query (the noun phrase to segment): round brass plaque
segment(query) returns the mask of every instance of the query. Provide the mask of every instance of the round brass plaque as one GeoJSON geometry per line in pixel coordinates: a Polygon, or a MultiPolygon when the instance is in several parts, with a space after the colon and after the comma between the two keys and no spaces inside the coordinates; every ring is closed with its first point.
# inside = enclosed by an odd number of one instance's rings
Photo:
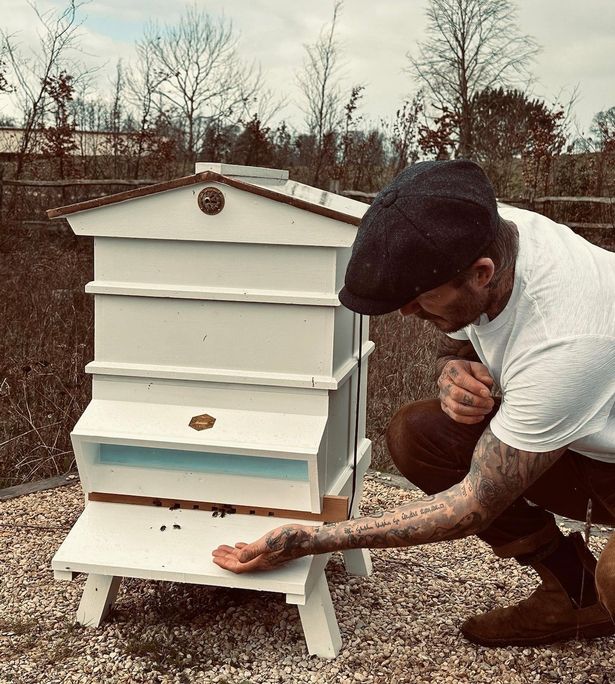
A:
{"type": "Polygon", "coordinates": [[[212,187],[202,189],[198,196],[198,204],[200,209],[207,215],[215,215],[221,212],[224,207],[225,201],[223,193],[219,189],[212,187]]]}

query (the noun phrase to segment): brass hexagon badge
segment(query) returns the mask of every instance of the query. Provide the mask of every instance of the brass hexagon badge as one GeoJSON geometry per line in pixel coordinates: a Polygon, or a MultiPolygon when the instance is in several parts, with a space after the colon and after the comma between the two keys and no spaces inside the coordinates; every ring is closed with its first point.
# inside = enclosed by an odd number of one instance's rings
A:
{"type": "Polygon", "coordinates": [[[211,428],[215,425],[216,419],[208,414],[203,414],[192,417],[189,423],[189,427],[199,431],[211,428]]]}

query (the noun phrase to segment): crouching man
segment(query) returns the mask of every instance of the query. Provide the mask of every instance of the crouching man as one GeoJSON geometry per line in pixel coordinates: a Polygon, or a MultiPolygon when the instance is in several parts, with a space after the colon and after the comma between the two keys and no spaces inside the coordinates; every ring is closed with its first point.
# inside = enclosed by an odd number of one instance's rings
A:
{"type": "Polygon", "coordinates": [[[268,569],[299,556],[354,548],[410,546],[477,535],[498,555],[534,567],[543,582],[525,601],[469,618],[462,626],[463,635],[477,643],[496,646],[544,644],[576,636],[593,637],[615,633],[615,542],[611,538],[597,563],[578,533],[565,537],[556,525],[554,513],[584,521],[591,500],[593,523],[615,525],[615,254],[593,246],[565,227],[534,213],[512,208],[497,208],[493,188],[479,166],[469,161],[419,162],[404,171],[378,195],[361,221],[340,299],[351,310],[372,316],[396,311],[427,320],[446,334],[437,363],[439,399],[406,405],[392,418],[387,435],[389,451],[400,472],[424,491],[427,497],[380,514],[317,527],[285,525],[250,544],[220,547],[213,553],[216,564],[234,572],[268,569]]]}

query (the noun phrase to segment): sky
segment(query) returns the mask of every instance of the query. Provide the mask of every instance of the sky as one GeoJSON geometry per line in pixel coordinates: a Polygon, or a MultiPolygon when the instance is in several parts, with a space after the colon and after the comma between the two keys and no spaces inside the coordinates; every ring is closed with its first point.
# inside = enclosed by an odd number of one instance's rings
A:
{"type": "MultiPolygon", "coordinates": [[[[533,37],[543,49],[531,68],[535,80],[531,86],[532,93],[552,104],[557,98],[566,104],[576,92],[573,112],[579,132],[587,132],[594,113],[615,106],[615,0],[517,0],[519,31],[533,37]]],[[[342,84],[348,92],[353,84],[366,85],[361,108],[365,120],[377,122],[382,118],[391,119],[404,98],[414,94],[418,87],[407,72],[407,52],[416,52],[417,41],[424,39],[426,0],[345,0],[337,34],[342,52],[342,84]]],[[[315,42],[322,27],[330,21],[334,0],[312,0],[308,3],[285,0],[196,0],[197,5],[212,15],[222,14],[232,21],[240,36],[239,47],[243,57],[260,65],[265,83],[279,99],[285,98],[286,104],[275,118],[287,120],[297,128],[302,128],[303,117],[295,76],[302,66],[305,53],[304,44],[315,42]]],[[[148,21],[155,20],[162,24],[174,24],[191,0],[91,0],[79,10],[84,22],[82,27],[83,61],[100,68],[94,79],[94,89],[107,96],[118,57],[128,66],[134,58],[134,44],[142,35],[148,21]]],[[[2,0],[3,11],[0,26],[26,49],[36,43],[36,20],[27,0],[2,0]]],[[[40,10],[64,7],[66,2],[58,0],[37,0],[40,10]]],[[[5,97],[0,103],[0,115],[13,113],[5,97]]]]}

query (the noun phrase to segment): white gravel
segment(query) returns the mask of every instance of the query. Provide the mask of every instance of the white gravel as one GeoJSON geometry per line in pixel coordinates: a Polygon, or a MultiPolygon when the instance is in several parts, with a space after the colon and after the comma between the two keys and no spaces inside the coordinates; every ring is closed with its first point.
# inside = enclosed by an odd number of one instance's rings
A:
{"type": "MultiPolygon", "coordinates": [[[[458,633],[459,624],[472,613],[519,600],[537,585],[534,572],[495,558],[481,541],[470,539],[410,549],[372,551],[374,574],[369,578],[348,578],[339,555],[334,556],[326,569],[344,645],[339,656],[331,661],[307,656],[296,607],[286,605],[281,595],[129,579],[123,581],[116,607],[103,626],[95,630],[74,625],[74,617],[84,583],[83,576],[71,583],[54,581],[49,561],[83,506],[83,496],[77,485],[21,497],[0,504],[0,684],[128,682],[154,684],[217,682],[224,684],[330,682],[413,683],[512,683],[547,682],[589,684],[615,682],[614,638],[560,644],[544,648],[482,648],[468,643],[458,633]]],[[[418,495],[371,476],[366,482],[364,511],[389,507],[418,495]]],[[[592,539],[594,553],[604,545],[604,533],[592,539]]]]}

